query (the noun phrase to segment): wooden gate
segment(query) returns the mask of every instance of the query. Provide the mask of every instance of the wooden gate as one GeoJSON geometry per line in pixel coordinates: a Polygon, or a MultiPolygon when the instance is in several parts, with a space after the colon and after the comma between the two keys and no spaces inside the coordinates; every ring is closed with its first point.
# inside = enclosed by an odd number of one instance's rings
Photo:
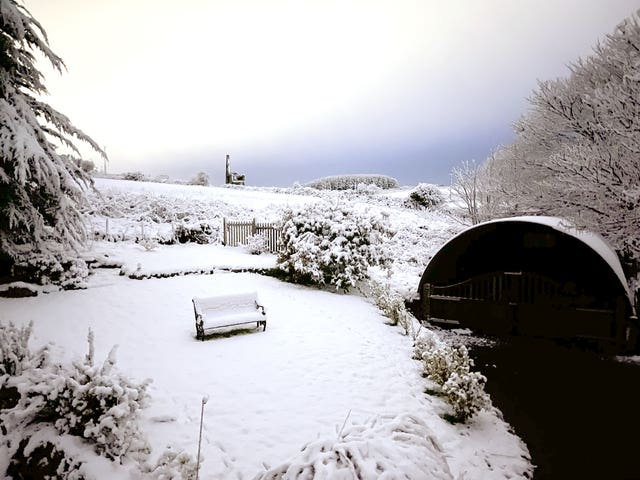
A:
{"type": "Polygon", "coordinates": [[[276,253],[281,250],[282,246],[281,235],[282,231],[281,227],[273,223],[259,223],[254,219],[251,221],[228,221],[225,217],[223,220],[223,244],[226,246],[231,246],[246,245],[250,236],[257,235],[261,235],[265,238],[270,252],[276,253]]]}
{"type": "Polygon", "coordinates": [[[542,275],[531,272],[493,272],[474,277],[465,281],[445,286],[424,285],[421,295],[424,318],[436,323],[447,325],[456,325],[491,334],[514,334],[555,338],[579,338],[592,339],[601,344],[613,344],[620,347],[628,340],[628,332],[624,297],[619,297],[606,305],[598,304],[595,297],[576,292],[572,284],[562,284],[542,275]]]}

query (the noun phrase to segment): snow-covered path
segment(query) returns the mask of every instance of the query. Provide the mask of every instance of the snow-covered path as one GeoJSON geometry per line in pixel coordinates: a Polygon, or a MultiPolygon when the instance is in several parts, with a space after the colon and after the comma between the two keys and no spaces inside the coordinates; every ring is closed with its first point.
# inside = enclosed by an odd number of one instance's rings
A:
{"type": "Polygon", "coordinates": [[[196,454],[201,397],[207,393],[211,398],[206,406],[201,478],[247,478],[294,455],[304,444],[317,438],[335,435],[350,410],[349,424],[357,424],[374,415],[412,413],[425,420],[443,447],[443,455],[456,478],[505,478],[523,473],[528,463],[520,457],[526,450],[494,413],[482,413],[471,426],[452,426],[438,416],[447,408],[440,400],[426,396],[417,364],[411,357],[411,340],[383,323],[385,319],[362,297],[336,294],[283,283],[274,279],[251,274],[196,275],[164,279],[132,280],[104,270],[92,279],[87,290],[60,292],[27,299],[0,299],[0,321],[35,322],[33,345],[55,341],[59,355],[77,359],[86,353],[86,337],[89,326],[95,331],[97,361],[103,359],[113,344],[118,344],[118,367],[134,379],[153,378],[151,407],[146,410],[144,425],[156,453],[168,445],[196,454]],[[268,310],[267,331],[213,338],[204,342],[194,340],[192,297],[256,290],[268,310]]]}

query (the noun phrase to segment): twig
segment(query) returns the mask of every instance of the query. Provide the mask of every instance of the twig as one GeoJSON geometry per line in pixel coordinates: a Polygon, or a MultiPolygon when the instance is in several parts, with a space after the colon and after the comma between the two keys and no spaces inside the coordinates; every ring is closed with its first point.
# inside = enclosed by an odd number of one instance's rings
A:
{"type": "Polygon", "coordinates": [[[343,431],[346,425],[348,419],[350,415],[352,410],[350,409],[339,432],[337,437],[336,441],[339,441],[343,431]]]}

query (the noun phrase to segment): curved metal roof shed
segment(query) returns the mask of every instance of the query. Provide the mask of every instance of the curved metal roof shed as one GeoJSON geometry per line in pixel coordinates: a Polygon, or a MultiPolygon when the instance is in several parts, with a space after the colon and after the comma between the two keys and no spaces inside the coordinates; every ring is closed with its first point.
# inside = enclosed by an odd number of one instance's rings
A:
{"type": "Polygon", "coordinates": [[[419,286],[420,299],[418,315],[435,323],[458,325],[494,334],[517,334],[550,337],[591,339],[600,345],[613,345],[621,351],[636,340],[633,321],[633,301],[623,270],[615,253],[600,235],[572,227],[568,221],[554,217],[513,217],[483,223],[472,227],[455,236],[440,249],[427,265],[419,286]]]}

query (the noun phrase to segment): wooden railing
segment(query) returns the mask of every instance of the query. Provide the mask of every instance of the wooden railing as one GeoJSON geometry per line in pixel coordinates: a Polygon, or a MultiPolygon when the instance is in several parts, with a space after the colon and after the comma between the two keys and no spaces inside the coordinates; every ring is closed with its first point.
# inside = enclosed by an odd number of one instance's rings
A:
{"type": "Polygon", "coordinates": [[[281,235],[282,231],[281,227],[274,223],[268,223],[258,222],[254,219],[251,221],[230,221],[225,218],[223,221],[223,245],[230,246],[247,245],[249,237],[256,235],[262,235],[266,240],[267,245],[270,252],[278,252],[282,247],[281,235]]]}
{"type": "Polygon", "coordinates": [[[493,272],[475,277],[458,283],[445,286],[430,285],[430,295],[442,297],[497,302],[533,303],[543,301],[550,301],[557,298],[562,286],[557,282],[539,274],[528,272],[493,272]]]}
{"type": "Polygon", "coordinates": [[[635,319],[627,318],[625,298],[621,296],[608,298],[598,294],[581,291],[579,286],[571,282],[561,283],[537,273],[529,272],[491,272],[457,283],[443,286],[424,284],[422,288],[420,309],[424,319],[445,325],[457,325],[495,334],[511,333],[556,338],[577,338],[594,340],[604,348],[613,348],[619,351],[636,349],[638,344],[638,326],[635,319]]]}

